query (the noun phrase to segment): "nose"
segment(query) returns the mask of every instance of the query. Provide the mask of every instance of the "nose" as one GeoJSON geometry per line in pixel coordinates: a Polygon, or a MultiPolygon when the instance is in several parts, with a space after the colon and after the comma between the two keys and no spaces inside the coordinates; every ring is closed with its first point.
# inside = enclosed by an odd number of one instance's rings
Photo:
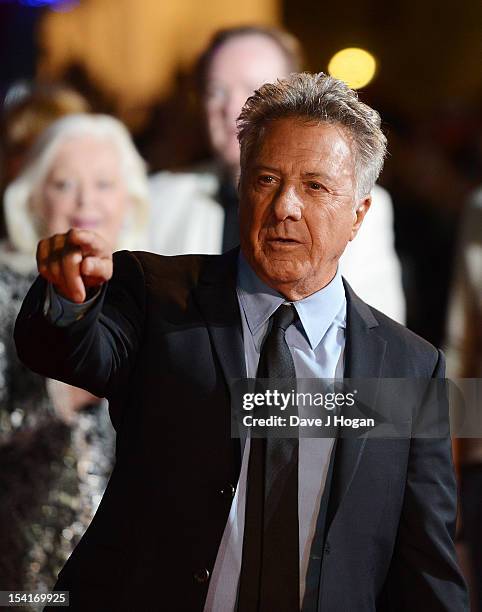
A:
{"type": "Polygon", "coordinates": [[[302,217],[303,205],[302,201],[297,193],[295,186],[289,185],[283,186],[283,184],[273,198],[272,205],[272,211],[277,221],[281,222],[290,219],[294,221],[299,221],[302,217]]]}
{"type": "Polygon", "coordinates": [[[83,184],[79,184],[77,190],[77,206],[80,210],[91,208],[94,204],[94,190],[89,185],[83,184]]]}

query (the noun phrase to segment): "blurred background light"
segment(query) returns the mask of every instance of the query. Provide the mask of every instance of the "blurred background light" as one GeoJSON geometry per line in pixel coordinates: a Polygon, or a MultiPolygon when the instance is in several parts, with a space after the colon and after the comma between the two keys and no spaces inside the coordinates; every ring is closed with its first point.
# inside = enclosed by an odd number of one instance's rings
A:
{"type": "Polygon", "coordinates": [[[20,4],[22,4],[26,6],[34,7],[38,7],[54,5],[59,3],[59,0],[20,0],[20,4]]]}
{"type": "Polygon", "coordinates": [[[48,7],[54,10],[63,12],[71,9],[78,4],[78,0],[19,0],[19,3],[22,5],[35,8],[48,7]]]}
{"type": "Polygon", "coordinates": [[[363,87],[370,83],[374,77],[376,72],[377,64],[374,56],[364,49],[358,48],[346,48],[337,52],[331,59],[328,65],[328,71],[330,75],[347,83],[351,88],[356,89],[363,87]]]}

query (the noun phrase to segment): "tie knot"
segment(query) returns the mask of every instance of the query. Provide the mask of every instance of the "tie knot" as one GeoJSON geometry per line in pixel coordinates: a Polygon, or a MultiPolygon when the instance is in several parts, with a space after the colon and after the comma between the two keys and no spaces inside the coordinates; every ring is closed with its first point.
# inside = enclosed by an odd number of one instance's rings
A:
{"type": "Polygon", "coordinates": [[[279,306],[273,315],[273,328],[281,329],[285,332],[290,325],[294,323],[297,318],[297,312],[293,305],[282,304],[284,305],[279,306]]]}

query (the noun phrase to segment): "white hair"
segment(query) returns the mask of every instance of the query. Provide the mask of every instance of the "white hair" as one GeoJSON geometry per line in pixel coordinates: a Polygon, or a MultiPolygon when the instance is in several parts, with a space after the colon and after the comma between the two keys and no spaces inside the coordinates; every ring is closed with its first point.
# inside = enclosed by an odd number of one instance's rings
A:
{"type": "Polygon", "coordinates": [[[51,168],[52,163],[59,148],[66,139],[89,136],[110,142],[114,145],[120,156],[121,166],[121,175],[125,181],[128,195],[132,204],[131,211],[123,226],[116,248],[135,249],[144,247],[147,230],[149,207],[148,187],[145,164],[136,149],[129,133],[124,125],[115,118],[105,115],[83,114],[72,114],[59,119],[51,124],[40,136],[31,149],[26,163],[20,174],[7,188],[4,197],[4,207],[7,230],[10,242],[17,252],[34,255],[39,239],[44,238],[33,208],[35,194],[42,185],[51,168]]]}

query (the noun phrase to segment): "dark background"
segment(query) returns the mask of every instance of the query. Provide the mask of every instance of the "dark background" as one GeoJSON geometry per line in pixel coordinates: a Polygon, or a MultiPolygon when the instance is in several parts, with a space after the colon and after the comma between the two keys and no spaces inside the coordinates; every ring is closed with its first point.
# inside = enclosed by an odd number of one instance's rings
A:
{"type": "MultiPolygon", "coordinates": [[[[362,99],[380,111],[389,140],[389,156],[380,182],[391,192],[395,209],[396,246],[402,262],[408,311],[408,326],[437,345],[443,345],[447,305],[459,220],[470,193],[482,183],[482,3],[475,0],[464,0],[460,2],[353,0],[335,3],[312,0],[286,0],[279,5],[280,24],[296,35],[304,45],[306,69],[313,71],[325,70],[331,56],[340,49],[349,46],[361,46],[374,54],[378,62],[377,78],[360,92],[362,99]]],[[[208,149],[189,71],[180,65],[172,79],[171,87],[146,110],[146,120],[134,129],[135,140],[152,170],[183,167],[207,157],[208,149]]],[[[30,6],[46,4],[47,0],[16,2],[12,0],[0,0],[0,88],[4,94],[11,83],[21,78],[35,79],[40,51],[36,27],[44,12],[52,7],[30,6]]],[[[63,82],[70,82],[89,97],[94,110],[116,113],[116,101],[99,82],[94,82],[79,65],[62,75],[63,82]]]]}

